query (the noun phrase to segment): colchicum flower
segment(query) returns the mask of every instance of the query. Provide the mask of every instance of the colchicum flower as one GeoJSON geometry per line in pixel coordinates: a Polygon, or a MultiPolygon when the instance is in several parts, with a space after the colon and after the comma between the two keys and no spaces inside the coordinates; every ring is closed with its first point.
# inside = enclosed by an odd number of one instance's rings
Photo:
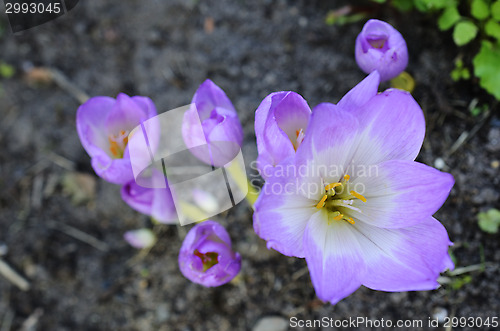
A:
{"type": "Polygon", "coordinates": [[[264,179],[272,175],[277,165],[288,158],[294,156],[297,149],[303,141],[311,113],[311,111],[306,101],[298,94],[294,92],[277,92],[269,95],[264,99],[256,111],[255,118],[255,129],[258,152],[257,166],[261,175],[264,179]]]}
{"type": "Polygon", "coordinates": [[[257,234],[268,242],[268,246],[288,256],[306,258],[313,285],[319,298],[334,304],[349,295],[362,285],[375,290],[391,291],[431,290],[438,287],[437,278],[446,268],[453,269],[453,264],[448,254],[450,242],[445,228],[432,216],[445,201],[454,183],[451,175],[414,161],[420,150],[425,132],[425,121],[422,110],[409,93],[393,89],[377,94],[379,79],[378,73],[374,72],[352,90],[337,104],[320,104],[314,109],[302,142],[297,149],[296,156],[282,163],[267,180],[255,205],[254,228],[257,234]]]}
{"type": "Polygon", "coordinates": [[[366,73],[370,73],[376,69],[380,74],[381,81],[389,80],[399,75],[406,67],[408,63],[408,52],[406,43],[401,34],[388,23],[374,19],[370,19],[364,26],[361,32],[357,37],[355,45],[355,56],[358,66],[366,73]]]}
{"type": "Polygon", "coordinates": [[[206,287],[213,287],[222,285],[233,279],[239,273],[241,266],[241,258],[238,253],[232,251],[230,238],[224,227],[214,221],[208,220],[201,223],[196,224],[188,233],[182,245],[180,252],[178,261],[182,274],[191,281],[202,285],[206,287]]]}
{"type": "Polygon", "coordinates": [[[243,138],[243,130],[237,115],[236,111],[231,102],[222,89],[220,89],[215,83],[208,79],[200,85],[193,98],[192,103],[195,107],[191,107],[185,114],[182,129],[183,138],[186,145],[197,158],[206,163],[218,167],[222,166],[233,160],[235,156],[239,153],[243,138]]]}
{"type": "Polygon", "coordinates": [[[97,175],[112,183],[119,184],[125,184],[134,178],[132,171],[127,144],[130,131],[147,119],[156,116],[157,112],[153,102],[149,98],[140,96],[129,97],[121,92],[116,99],[101,96],[91,98],[78,108],[76,120],[77,129],[81,143],[91,158],[91,164],[97,175]]]}
{"type": "MultiPolygon", "coordinates": [[[[121,187],[121,197],[130,207],[139,212],[150,216],[159,223],[168,224],[173,224],[177,222],[177,215],[175,207],[169,187],[163,188],[147,188],[137,184],[135,180],[132,180],[121,187]]],[[[153,172],[153,180],[160,181],[165,181],[164,177],[158,170],[154,169],[153,172]]]]}

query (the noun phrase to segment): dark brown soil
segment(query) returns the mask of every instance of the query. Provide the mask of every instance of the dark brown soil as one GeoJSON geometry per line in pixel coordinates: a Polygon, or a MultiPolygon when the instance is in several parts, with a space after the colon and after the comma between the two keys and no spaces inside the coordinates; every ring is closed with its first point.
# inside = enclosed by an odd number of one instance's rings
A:
{"type": "Polygon", "coordinates": [[[445,170],[455,175],[456,184],[448,200],[436,216],[446,227],[452,240],[457,269],[486,262],[485,268],[449,278],[455,286],[445,285],[436,291],[397,293],[378,292],[363,288],[334,306],[322,303],[316,298],[304,261],[266,250],[265,243],[253,233],[251,208],[244,202],[216,218],[227,228],[244,262],[238,280],[222,287],[207,289],[186,280],[177,267],[177,254],[188,227],[167,226],[156,228],[160,241],[148,254],[140,254],[122,239],[124,231],[150,225],[148,218],[132,210],[120,199],[119,188],[94,176],[88,157],[81,146],[75,128],[75,113],[79,104],[72,95],[55,85],[29,82],[24,74],[37,66],[56,68],[91,96],[102,95],[116,96],[119,92],[152,97],[160,112],[189,103],[198,85],[208,77],[225,90],[237,109],[245,130],[244,153],[247,165],[257,157],[253,128],[254,111],[266,95],[277,90],[293,90],[303,95],[311,106],[325,101],[336,102],[364,76],[353,59],[354,41],[364,22],[341,26],[327,26],[323,21],[328,10],[341,6],[328,1],[214,1],[176,0],[164,1],[82,1],[67,16],[13,36],[3,16],[3,33],[0,39],[0,59],[16,68],[15,77],[0,80],[0,247],[8,247],[2,259],[30,281],[31,289],[22,291],[0,276],[0,330],[17,330],[32,319],[37,330],[251,330],[260,318],[271,315],[304,319],[364,317],[375,319],[419,319],[425,322],[439,310],[445,309],[450,317],[491,317],[500,315],[499,267],[500,259],[500,236],[483,233],[477,225],[476,213],[499,206],[500,121],[496,102],[471,82],[454,83],[449,76],[455,56],[463,56],[467,64],[478,45],[458,50],[452,43],[450,34],[437,31],[435,19],[418,13],[402,14],[383,7],[367,7],[370,16],[390,21],[406,37],[411,55],[409,69],[417,84],[413,94],[426,113],[428,132],[418,161],[434,166],[438,157],[445,161],[445,170]],[[63,179],[73,180],[75,171],[88,190],[81,198],[76,197],[63,179]],[[471,117],[468,107],[475,102],[488,107],[490,116],[471,117]],[[74,228],[106,244],[91,245],[73,236],[74,228]],[[472,134],[451,156],[451,147],[465,131],[472,134]]]}

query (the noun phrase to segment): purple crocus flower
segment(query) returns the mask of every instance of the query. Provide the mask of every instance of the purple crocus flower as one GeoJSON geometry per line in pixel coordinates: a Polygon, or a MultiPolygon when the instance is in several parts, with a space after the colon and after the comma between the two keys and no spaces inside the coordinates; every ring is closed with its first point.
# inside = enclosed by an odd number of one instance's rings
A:
{"type": "Polygon", "coordinates": [[[210,80],[208,79],[200,85],[193,98],[192,103],[193,106],[185,113],[182,130],[183,137],[186,145],[196,157],[206,163],[219,167],[224,165],[233,160],[240,150],[243,138],[243,130],[235,109],[223,90],[210,80]]]}
{"type": "Polygon", "coordinates": [[[294,92],[277,92],[269,95],[265,98],[256,110],[255,119],[255,129],[258,152],[257,166],[261,175],[264,179],[273,174],[277,165],[288,158],[294,156],[297,149],[303,141],[305,135],[311,112],[310,108],[302,96],[294,92]]]}
{"type": "Polygon", "coordinates": [[[154,103],[147,97],[138,96],[130,97],[120,92],[116,99],[102,96],[91,98],[77,109],[76,125],[79,137],[84,148],[90,156],[92,166],[97,175],[112,183],[119,184],[125,184],[134,178],[131,166],[127,144],[129,132],[142,122],[156,115],[157,113],[154,103]]]}
{"type": "Polygon", "coordinates": [[[268,241],[267,245],[285,255],[306,258],[313,284],[319,298],[334,304],[349,295],[362,285],[376,290],[393,291],[428,290],[438,288],[437,278],[446,268],[453,269],[453,264],[448,254],[450,242],[445,228],[432,216],[445,201],[454,183],[451,175],[414,161],[420,150],[425,132],[425,122],[422,110],[409,93],[393,88],[377,95],[378,75],[375,71],[346,95],[338,105],[320,104],[313,111],[304,140],[298,148],[295,157],[287,159],[281,172],[268,178],[255,205],[254,229],[261,238],[268,241]]]}
{"type": "Polygon", "coordinates": [[[405,40],[400,33],[389,24],[380,20],[370,19],[364,26],[361,32],[357,37],[355,45],[355,55],[356,61],[361,69],[366,73],[370,73],[375,70],[379,72],[382,81],[389,80],[399,75],[406,67],[408,63],[408,52],[405,40]]]}
{"type": "MultiPolygon", "coordinates": [[[[255,120],[255,131],[258,151],[257,166],[260,173],[264,179],[273,175],[275,171],[282,171],[282,166],[284,161],[294,157],[298,148],[304,139],[311,114],[311,110],[303,97],[294,92],[277,92],[269,95],[264,99],[256,111],[255,120]]],[[[363,106],[368,100],[367,95],[373,96],[378,92],[379,76],[378,72],[374,71],[340,100],[338,106],[348,110],[354,108],[363,106]]]]}
{"type": "Polygon", "coordinates": [[[179,264],[181,272],[185,277],[194,282],[207,287],[213,287],[222,285],[233,279],[239,272],[241,265],[241,257],[237,252],[233,252],[231,248],[231,240],[225,228],[216,222],[209,220],[196,224],[188,233],[182,245],[179,256],[179,264]]]}
{"type": "MultiPolygon", "coordinates": [[[[163,188],[148,188],[140,185],[134,180],[132,180],[121,187],[121,197],[130,207],[141,213],[151,216],[152,218],[160,223],[167,224],[173,224],[177,222],[177,215],[175,207],[169,187],[163,188]]],[[[165,180],[162,174],[157,170],[153,168],[153,180],[157,182],[165,180]]]]}

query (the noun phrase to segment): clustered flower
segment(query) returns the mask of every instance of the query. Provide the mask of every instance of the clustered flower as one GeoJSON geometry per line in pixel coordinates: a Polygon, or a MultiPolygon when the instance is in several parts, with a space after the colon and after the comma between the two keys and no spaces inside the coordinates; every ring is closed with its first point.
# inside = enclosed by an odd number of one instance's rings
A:
{"type": "MultiPolygon", "coordinates": [[[[422,145],[425,133],[425,121],[422,109],[409,93],[395,88],[378,93],[379,84],[400,74],[408,64],[408,52],[403,36],[390,25],[378,20],[368,20],[356,40],[355,55],[358,66],[369,75],[342,98],[337,104],[323,103],[311,109],[303,97],[292,91],[275,92],[265,97],[255,112],[255,131],[258,153],[258,170],[266,182],[254,207],[253,224],[256,234],[267,242],[267,246],[285,255],[306,259],[313,285],[320,299],[334,304],[349,295],[362,285],[376,290],[393,291],[427,290],[438,288],[437,279],[440,273],[454,267],[447,250],[451,243],[444,227],[432,216],[445,201],[454,183],[452,176],[415,161],[422,145]]],[[[116,98],[94,97],[78,108],[77,129],[83,146],[91,158],[92,167],[98,175],[109,182],[122,185],[121,197],[129,206],[161,223],[174,223],[178,219],[170,188],[149,188],[139,185],[134,178],[128,147],[129,133],[145,121],[158,115],[150,98],[120,94],[116,98]]],[[[206,80],[195,93],[190,107],[184,115],[182,130],[183,141],[194,156],[213,167],[219,167],[232,160],[239,151],[243,140],[243,131],[234,106],[224,92],[210,80],[206,80]]],[[[232,250],[230,237],[224,227],[211,219],[192,226],[182,245],[178,261],[182,275],[194,282],[208,287],[226,284],[240,272],[241,256],[232,250]]],[[[143,248],[152,246],[156,239],[150,230],[141,229],[127,232],[124,238],[135,247],[143,248]]],[[[197,190],[193,195],[203,210],[212,210],[216,204],[207,192],[197,190]]],[[[153,168],[150,175],[153,180],[163,179],[165,175],[153,168]]]]}

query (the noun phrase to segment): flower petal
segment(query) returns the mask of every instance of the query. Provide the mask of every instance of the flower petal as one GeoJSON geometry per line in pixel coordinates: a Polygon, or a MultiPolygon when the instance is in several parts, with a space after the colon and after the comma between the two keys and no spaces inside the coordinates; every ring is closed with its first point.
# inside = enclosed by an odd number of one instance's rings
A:
{"type": "Polygon", "coordinates": [[[321,300],[330,302],[334,304],[354,292],[361,284],[361,280],[364,276],[366,268],[361,254],[357,236],[351,225],[345,222],[339,222],[335,221],[329,225],[327,218],[327,212],[323,209],[314,214],[311,218],[306,228],[304,238],[304,246],[305,256],[310,272],[312,281],[317,295],[321,300]]]}
{"type": "Polygon", "coordinates": [[[209,118],[212,111],[215,107],[220,107],[232,112],[232,113],[236,114],[236,111],[230,100],[227,96],[222,89],[209,79],[207,79],[200,85],[192,99],[192,103],[196,104],[196,107],[200,117],[201,121],[203,121],[208,118],[209,118]]]}
{"type": "Polygon", "coordinates": [[[289,256],[304,257],[303,244],[303,240],[304,230],[309,219],[317,209],[314,207],[317,202],[308,199],[297,192],[297,186],[295,182],[295,177],[282,175],[284,176],[270,177],[265,184],[254,206],[255,210],[253,218],[254,222],[254,230],[261,238],[267,241],[268,248],[272,248],[285,255],[289,256]]]}
{"type": "Polygon", "coordinates": [[[295,150],[293,142],[296,142],[297,136],[297,131],[301,130],[305,131],[308,123],[311,111],[305,100],[298,94],[294,92],[277,92],[269,95],[263,100],[256,111],[255,118],[255,130],[259,154],[258,163],[259,170],[261,174],[273,172],[266,168],[272,168],[289,157],[295,155],[295,150]]]}
{"type": "Polygon", "coordinates": [[[338,182],[344,174],[352,159],[355,151],[355,145],[358,129],[358,121],[349,112],[341,110],[335,105],[327,103],[323,103],[315,107],[308,126],[305,138],[297,151],[296,158],[296,165],[300,178],[300,184],[306,193],[305,196],[311,199],[319,200],[324,193],[324,185],[331,183],[338,182]]]}
{"type": "Polygon", "coordinates": [[[149,107],[144,109],[141,107],[145,103],[140,101],[137,103],[134,99],[123,93],[121,93],[117,96],[115,105],[109,110],[106,119],[105,128],[108,135],[116,134],[123,130],[129,132],[142,122],[149,118],[148,112],[153,112],[149,107]]]}
{"type": "Polygon", "coordinates": [[[357,150],[353,160],[354,164],[374,165],[384,161],[393,159],[414,160],[420,151],[425,134],[425,119],[421,108],[409,93],[401,90],[391,89],[375,96],[362,107],[354,110],[353,115],[359,120],[360,128],[360,135],[357,144],[357,150]]]}
{"type": "Polygon", "coordinates": [[[454,182],[453,176],[417,162],[401,160],[391,160],[378,165],[376,169],[364,177],[358,177],[350,184],[350,188],[366,197],[366,202],[357,199],[353,200],[353,206],[359,208],[361,212],[351,210],[347,211],[351,216],[372,225],[387,228],[398,228],[411,226],[432,215],[440,208],[448,196],[454,182]]]}
{"type": "Polygon", "coordinates": [[[351,111],[364,105],[373,97],[377,94],[380,81],[380,77],[379,73],[375,70],[348,92],[337,104],[338,107],[342,109],[347,111],[351,111]]]}
{"type": "Polygon", "coordinates": [[[104,151],[98,150],[93,156],[91,160],[91,164],[93,168],[97,175],[110,182],[114,184],[125,184],[130,181],[134,179],[134,177],[130,160],[127,156],[122,159],[111,159],[104,151]]]}
{"type": "Polygon", "coordinates": [[[448,254],[448,247],[452,244],[449,240],[446,230],[441,223],[432,217],[428,217],[416,225],[410,227],[398,229],[384,229],[371,226],[362,222],[357,223],[353,226],[359,233],[358,237],[363,250],[367,272],[362,280],[363,285],[375,290],[394,291],[429,290],[439,287],[437,280],[439,273],[449,269],[453,269],[453,264],[448,254]]]}
{"type": "Polygon", "coordinates": [[[87,153],[92,157],[100,150],[109,150],[109,145],[105,129],[105,119],[106,115],[116,102],[113,98],[107,97],[93,97],[79,107],[77,111],[76,120],[76,125],[79,137],[82,144],[87,153]]]}

